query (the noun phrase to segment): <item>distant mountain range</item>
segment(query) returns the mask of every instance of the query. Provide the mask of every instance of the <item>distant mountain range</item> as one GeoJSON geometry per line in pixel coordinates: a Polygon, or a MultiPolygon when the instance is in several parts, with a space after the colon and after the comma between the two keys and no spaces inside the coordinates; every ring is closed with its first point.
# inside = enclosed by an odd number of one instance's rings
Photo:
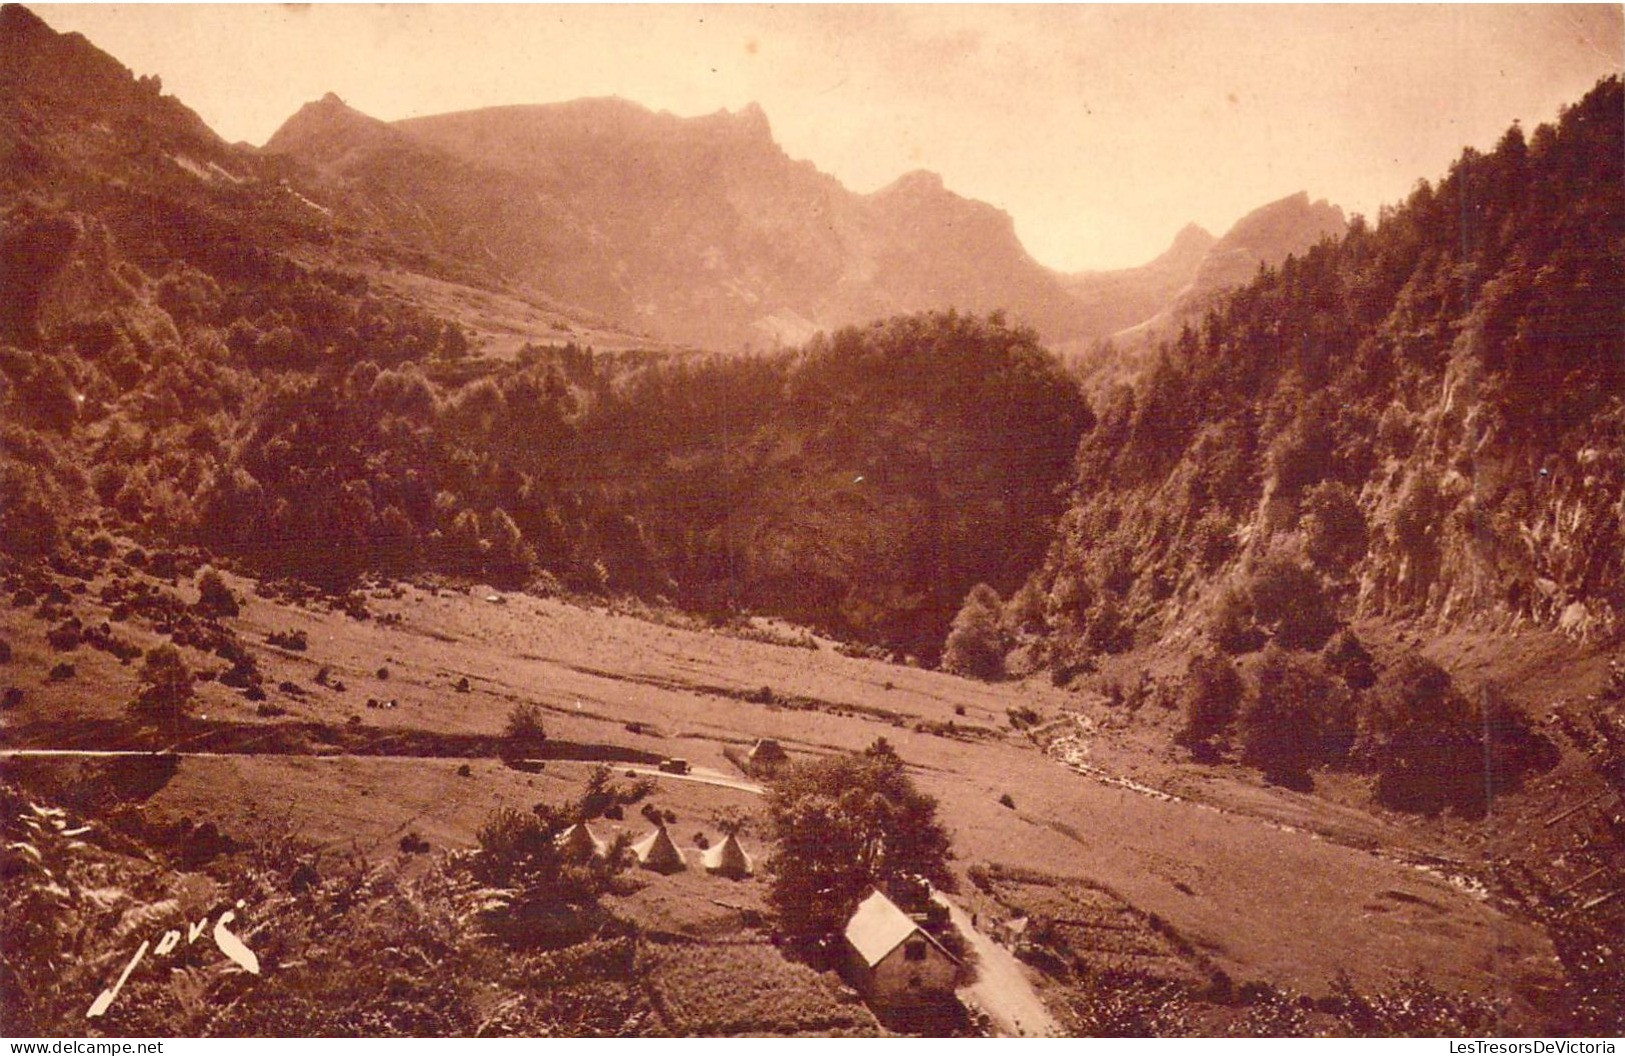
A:
{"type": "Polygon", "coordinates": [[[1218,240],[1192,225],[1155,262],[1133,269],[1066,275],[1041,265],[1022,247],[1008,213],[949,191],[935,173],[916,171],[869,195],[853,193],[809,162],[793,160],[779,147],[759,106],[686,119],[613,98],[481,110],[387,123],[360,113],[331,94],[298,110],[261,149],[226,143],[154,77],[138,78],[78,34],[57,34],[29,11],[13,4],[4,15],[5,157],[0,183],[17,193],[98,180],[132,187],[163,186],[171,200],[213,201],[207,212],[251,241],[286,236],[321,243],[353,239],[369,253],[520,290],[661,340],[723,350],[800,343],[814,333],[907,311],[953,308],[978,314],[1000,308],[1057,347],[1085,348],[1100,338],[1177,317],[1222,290],[1344,228],[1341,211],[1301,194],[1259,209],[1218,240]]]}
{"type": "Polygon", "coordinates": [[[266,143],[265,152],[294,158],[315,173],[320,188],[353,222],[413,233],[442,252],[486,261],[504,275],[636,328],[699,345],[798,343],[815,332],[899,312],[951,307],[978,313],[1003,308],[1052,342],[1088,342],[1168,315],[1250,277],[1260,262],[1274,265],[1344,227],[1341,211],[1300,194],[1252,213],[1220,240],[1189,226],[1162,257],[1140,268],[1066,276],[1038,264],[1021,245],[1009,214],[951,192],[933,172],[913,171],[872,195],[855,194],[808,162],[791,160],[777,144],[760,107],[684,119],[615,98],[487,109],[384,124],[356,111],[331,94],[302,108],[266,143]]]}

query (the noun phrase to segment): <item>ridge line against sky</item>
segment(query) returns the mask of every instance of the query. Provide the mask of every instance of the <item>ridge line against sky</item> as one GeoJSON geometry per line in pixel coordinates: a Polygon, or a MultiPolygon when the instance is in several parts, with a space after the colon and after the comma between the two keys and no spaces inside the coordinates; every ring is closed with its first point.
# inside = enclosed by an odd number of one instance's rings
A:
{"type": "Polygon", "coordinates": [[[1625,64],[1625,16],[1620,5],[1233,6],[1205,5],[910,5],[477,5],[29,4],[57,31],[78,31],[138,74],[153,74],[226,139],[262,144],[301,105],[332,91],[363,113],[388,120],[497,105],[614,96],[688,117],[760,103],[782,148],[864,194],[919,168],[938,172],[950,190],[1009,212],[1024,245],[1040,262],[1063,271],[1134,266],[1157,256],[1188,221],[1219,235],[1250,209],[1301,190],[1367,216],[1403,198],[1418,178],[1438,179],[1466,145],[1489,150],[1515,118],[1533,129],[1625,64]]]}

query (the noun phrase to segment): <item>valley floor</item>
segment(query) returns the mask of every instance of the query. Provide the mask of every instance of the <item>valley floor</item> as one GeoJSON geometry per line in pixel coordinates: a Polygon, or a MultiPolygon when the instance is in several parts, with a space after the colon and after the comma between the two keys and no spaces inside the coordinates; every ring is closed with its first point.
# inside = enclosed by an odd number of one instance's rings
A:
{"type": "MultiPolygon", "coordinates": [[[[1322,999],[1344,980],[1361,989],[1388,988],[1408,978],[1499,1002],[1507,1031],[1533,1029],[1562,982],[1562,968],[1544,931],[1485,882],[1485,860],[1458,838],[1314,796],[1266,786],[1224,770],[1199,771],[1163,753],[1126,751],[1103,700],[1034,681],[994,685],[838,654],[830,643],[762,624],[747,637],[657,613],[426,584],[377,587],[366,595],[367,619],[253,594],[253,583],[231,579],[246,604],[231,626],[254,650],[279,715],[272,717],[217,681],[201,685],[197,710],[206,745],[175,744],[172,771],[143,797],[151,817],[213,822],[227,837],[254,841],[292,835],[329,847],[385,858],[411,833],[437,850],[473,848],[478,827],[495,810],[572,797],[596,759],[657,781],[656,804],[678,816],[671,830],[692,859],[720,810],[759,811],[758,785],[733,762],[759,738],[777,739],[793,756],[861,748],[884,736],[940,804],[965,882],[961,902],[986,932],[1020,905],[1002,887],[973,883],[978,867],[1097,892],[1071,948],[1096,969],[1155,962],[1162,977],[1185,984],[1224,979],[1322,999]],[[515,769],[489,751],[515,704],[542,709],[550,757],[515,769]],[[667,756],[689,760],[690,775],[661,774],[649,764],[667,756]],[[1036,730],[1014,729],[1008,712],[1023,707],[1040,714],[1036,730]],[[287,632],[303,632],[305,650],[260,644],[287,632]],[[288,727],[321,734],[289,740],[288,727]]],[[[135,690],[135,669],[97,651],[76,649],[74,678],[52,682],[47,672],[63,658],[43,641],[46,624],[22,607],[0,609],[0,631],[13,648],[4,678],[27,692],[0,732],[8,778],[65,783],[75,760],[50,751],[110,748],[71,731],[112,729],[135,690]]],[[[661,880],[633,900],[653,919],[681,933],[686,915],[740,899],[707,888],[701,874],[681,898],[660,894],[661,880]]],[[[1062,1029],[1037,1008],[995,1026],[1035,1034],[1062,1029]]],[[[68,606],[88,625],[109,618],[93,588],[68,606]]],[[[997,947],[981,986],[1012,970],[1042,980],[997,947]]],[[[768,852],[760,821],[746,828],[743,847],[761,864],[768,852]]],[[[144,647],[162,639],[133,619],[120,629],[144,647]]],[[[735,887],[758,907],[766,884],[760,876],[735,887]]],[[[634,815],[603,834],[648,828],[634,815]]],[[[196,595],[184,581],[171,588],[190,602],[196,595]]]]}

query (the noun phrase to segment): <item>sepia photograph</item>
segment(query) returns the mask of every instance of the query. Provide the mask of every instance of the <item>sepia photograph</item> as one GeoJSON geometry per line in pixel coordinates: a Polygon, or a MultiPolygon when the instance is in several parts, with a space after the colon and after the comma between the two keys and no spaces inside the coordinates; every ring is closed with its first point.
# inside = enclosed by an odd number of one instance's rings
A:
{"type": "Polygon", "coordinates": [[[464,1051],[487,1038],[1546,1039],[1503,1051],[1614,1053],[1625,1024],[1625,8],[1618,4],[6,4],[0,10],[0,1035],[90,1054],[109,1039],[429,1038],[464,1051]]]}

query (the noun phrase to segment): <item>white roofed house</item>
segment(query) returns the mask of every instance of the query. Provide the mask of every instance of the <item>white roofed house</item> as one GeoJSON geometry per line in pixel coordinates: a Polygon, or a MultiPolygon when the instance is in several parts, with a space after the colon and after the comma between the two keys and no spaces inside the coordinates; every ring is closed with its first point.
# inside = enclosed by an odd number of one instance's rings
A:
{"type": "Polygon", "coordinates": [[[844,932],[848,981],[873,1005],[886,1010],[937,1004],[952,999],[962,966],[960,961],[887,897],[877,890],[862,901],[849,919],[844,932]]]}

